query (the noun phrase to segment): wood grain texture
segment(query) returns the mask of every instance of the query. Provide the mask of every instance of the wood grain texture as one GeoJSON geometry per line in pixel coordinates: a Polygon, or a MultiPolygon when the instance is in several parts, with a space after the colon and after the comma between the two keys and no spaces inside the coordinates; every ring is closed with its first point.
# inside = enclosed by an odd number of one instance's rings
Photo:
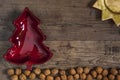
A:
{"type": "Polygon", "coordinates": [[[74,0],[76,1],[70,0],[59,0],[61,1],[53,0],[52,1],[46,0],[37,0],[33,1],[31,0],[27,1],[21,0],[22,1],[12,0],[3,0],[5,1],[0,1],[0,27],[0,40],[2,41],[6,41],[12,34],[13,28],[12,21],[18,17],[22,11],[26,6],[30,8],[30,9],[37,17],[41,19],[41,25],[40,25],[43,31],[47,36],[48,37],[47,40],[50,41],[70,41],[75,40],[73,41],[86,40],[94,40],[92,41],[99,40],[120,40],[120,36],[119,38],[120,33],[120,29],[117,27],[115,25],[111,20],[106,21],[102,22],[100,19],[100,11],[95,9],[91,7],[94,1],[95,0],[74,0]],[[6,4],[3,4],[4,3],[6,4]]]}
{"type": "MultiPolygon", "coordinates": [[[[2,56],[10,46],[11,42],[8,42],[8,38],[12,35],[12,30],[13,32],[14,28],[11,21],[15,20],[25,7],[29,7],[32,12],[39,18],[41,19],[41,22],[40,27],[45,35],[47,35],[47,41],[45,42],[47,46],[49,46],[52,51],[54,55],[51,60],[44,64],[40,65],[36,65],[36,66],[40,66],[42,68],[52,67],[65,68],[79,66],[89,66],[93,67],[94,66],[113,67],[119,67],[120,63],[120,29],[110,20],[102,22],[100,19],[101,18],[100,13],[101,12],[91,7],[95,0],[0,0],[0,52],[0,79],[3,80],[7,80],[7,78],[5,74],[4,75],[5,69],[12,67],[16,67],[17,66],[12,64],[5,62],[2,56]]],[[[20,66],[24,68],[26,66],[20,66]]]]}
{"type": "MultiPolygon", "coordinates": [[[[51,51],[54,53],[54,57],[53,55],[52,59],[45,63],[40,65],[34,65],[41,68],[52,68],[54,67],[62,69],[71,68],[69,67],[83,66],[81,67],[87,66],[91,67],[98,66],[102,66],[107,68],[112,67],[120,67],[120,41],[46,41],[45,44],[50,47],[51,51]]],[[[3,71],[7,69],[7,68],[20,67],[25,68],[25,66],[23,65],[17,66],[9,63],[3,60],[2,56],[0,56],[1,57],[0,68],[0,75],[1,73],[0,78],[3,76],[6,79],[5,73],[4,76],[3,75],[3,71]]],[[[4,54],[5,52],[10,46],[9,42],[5,41],[1,41],[0,44],[0,45],[4,45],[0,47],[0,54],[4,54]]]]}

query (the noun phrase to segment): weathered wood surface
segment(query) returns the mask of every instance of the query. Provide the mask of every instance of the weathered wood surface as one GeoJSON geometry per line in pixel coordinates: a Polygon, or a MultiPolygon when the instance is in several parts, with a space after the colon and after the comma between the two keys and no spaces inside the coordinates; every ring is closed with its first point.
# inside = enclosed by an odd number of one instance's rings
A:
{"type": "Polygon", "coordinates": [[[91,7],[94,1],[96,0],[58,0],[60,1],[55,0],[49,1],[51,0],[28,0],[30,1],[23,0],[17,1],[19,0],[1,0],[0,3],[0,27],[0,40],[2,41],[6,41],[11,34],[11,33],[13,29],[12,21],[19,15],[26,6],[29,7],[36,16],[41,19],[41,27],[43,30],[43,31],[47,36],[48,37],[47,40],[54,41],[52,40],[62,41],[67,40],[71,41],[71,40],[75,41],[84,40],[120,40],[120,36],[119,38],[120,33],[120,29],[116,27],[112,21],[106,21],[102,22],[100,19],[100,11],[95,9],[91,7]]]}
{"type": "MultiPolygon", "coordinates": [[[[111,67],[120,67],[120,41],[46,41],[45,43],[46,45],[51,47],[52,53],[53,51],[54,55],[51,60],[44,64],[40,65],[35,65],[43,68],[51,68],[55,67],[65,69],[70,67],[83,66],[87,66],[92,67],[96,66],[111,67]]],[[[9,68],[16,67],[16,65],[10,64],[3,60],[2,56],[0,56],[1,57],[0,68],[0,78],[4,77],[5,79],[6,77],[6,75],[2,73],[5,69],[9,68]]],[[[1,52],[0,53],[3,54],[10,46],[9,47],[9,42],[3,41],[2,42],[1,40],[0,45],[3,45],[0,48],[1,52]]],[[[23,68],[26,66],[22,66],[23,68]]]]}
{"type": "Polygon", "coordinates": [[[40,65],[36,65],[36,66],[40,66],[41,68],[52,67],[65,68],[79,66],[98,66],[98,65],[106,67],[120,67],[120,38],[120,29],[114,25],[113,21],[110,20],[102,22],[100,19],[100,11],[96,10],[91,7],[95,0],[0,0],[0,52],[0,79],[3,80],[7,80],[7,76],[3,73],[5,69],[12,67],[15,67],[15,65],[10,64],[5,61],[4,60],[2,56],[10,46],[11,42],[8,42],[8,38],[12,35],[12,32],[14,28],[12,24],[12,22],[22,11],[25,7],[29,7],[32,12],[39,18],[41,19],[41,23],[40,26],[46,36],[47,34],[47,41],[45,42],[47,46],[49,46],[52,51],[54,55],[51,60],[44,64],[40,65]]]}

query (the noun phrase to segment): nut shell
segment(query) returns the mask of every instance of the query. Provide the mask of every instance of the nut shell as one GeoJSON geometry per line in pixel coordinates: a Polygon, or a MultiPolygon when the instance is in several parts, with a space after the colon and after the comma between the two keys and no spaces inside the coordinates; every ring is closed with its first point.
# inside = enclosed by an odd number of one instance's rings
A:
{"type": "Polygon", "coordinates": [[[94,69],[92,72],[91,70],[91,74],[93,78],[96,78],[97,77],[97,73],[94,69]]]}
{"type": "Polygon", "coordinates": [[[48,75],[46,78],[46,80],[54,80],[53,76],[48,75]]]}
{"type": "Polygon", "coordinates": [[[28,78],[24,75],[26,74],[20,74],[19,77],[20,80],[26,80],[28,78]]]}
{"type": "Polygon", "coordinates": [[[20,68],[16,68],[15,70],[15,74],[18,75],[19,75],[23,72],[22,71],[20,68]]]}
{"type": "Polygon", "coordinates": [[[66,74],[65,70],[61,70],[59,71],[60,75],[66,75],[66,74]]]}
{"type": "Polygon", "coordinates": [[[110,80],[114,80],[115,78],[116,77],[112,74],[110,74],[109,76],[108,74],[108,79],[110,80]]]}
{"type": "Polygon", "coordinates": [[[90,69],[89,67],[85,67],[83,70],[84,73],[87,74],[89,73],[90,69]]]}
{"type": "Polygon", "coordinates": [[[108,80],[108,77],[103,77],[103,80],[108,80]]]}
{"type": "Polygon", "coordinates": [[[86,75],[87,74],[84,73],[80,74],[80,78],[81,80],[85,80],[86,79],[86,75]]]}
{"type": "Polygon", "coordinates": [[[40,68],[36,68],[32,71],[37,75],[39,75],[41,73],[41,69],[40,68]]]}
{"type": "Polygon", "coordinates": [[[102,73],[103,76],[107,76],[108,74],[108,70],[106,69],[104,69],[102,73]]]}
{"type": "Polygon", "coordinates": [[[93,80],[92,76],[89,74],[88,74],[86,78],[86,80],[93,80]]]}
{"type": "Polygon", "coordinates": [[[7,73],[9,76],[14,75],[14,69],[10,68],[12,69],[8,69],[7,72],[7,73]]]}
{"type": "Polygon", "coordinates": [[[34,80],[36,77],[35,73],[31,73],[29,76],[29,78],[30,80],[34,80]]]}
{"type": "Polygon", "coordinates": [[[79,78],[79,74],[75,74],[74,77],[75,80],[78,80],[79,78]]]}
{"type": "Polygon", "coordinates": [[[58,76],[54,78],[56,79],[54,80],[60,80],[62,79],[58,76]]]}
{"type": "Polygon", "coordinates": [[[61,80],[67,80],[67,76],[65,75],[61,75],[61,80]]]}
{"type": "Polygon", "coordinates": [[[97,80],[102,80],[102,75],[100,73],[97,77],[97,80]]]}
{"type": "Polygon", "coordinates": [[[24,73],[26,76],[29,76],[31,72],[30,70],[25,70],[24,73]]]}
{"type": "Polygon", "coordinates": [[[76,70],[73,68],[72,67],[69,71],[70,74],[72,75],[76,74],[76,70]]]}
{"type": "Polygon", "coordinates": [[[59,70],[55,68],[51,70],[51,75],[53,75],[54,76],[58,74],[59,70]]]}
{"type": "Polygon", "coordinates": [[[74,80],[73,76],[72,75],[68,75],[68,79],[66,80],[74,80]]]}
{"type": "Polygon", "coordinates": [[[111,75],[112,74],[115,75],[119,74],[118,73],[117,69],[113,68],[110,70],[111,75]]]}
{"type": "Polygon", "coordinates": [[[81,67],[77,67],[76,71],[78,74],[82,74],[83,72],[83,68],[81,67]]]}
{"type": "Polygon", "coordinates": [[[18,75],[12,75],[10,79],[11,80],[18,80],[18,75]]]}
{"type": "Polygon", "coordinates": [[[41,72],[39,76],[40,80],[45,80],[46,76],[42,73],[41,72]]]}
{"type": "Polygon", "coordinates": [[[99,74],[101,74],[103,70],[103,68],[101,67],[96,67],[96,72],[99,74]]]}
{"type": "Polygon", "coordinates": [[[43,73],[46,75],[46,76],[51,74],[51,73],[50,69],[45,69],[43,73]]]}
{"type": "Polygon", "coordinates": [[[115,79],[120,80],[120,74],[115,77],[117,78],[115,79]]]}

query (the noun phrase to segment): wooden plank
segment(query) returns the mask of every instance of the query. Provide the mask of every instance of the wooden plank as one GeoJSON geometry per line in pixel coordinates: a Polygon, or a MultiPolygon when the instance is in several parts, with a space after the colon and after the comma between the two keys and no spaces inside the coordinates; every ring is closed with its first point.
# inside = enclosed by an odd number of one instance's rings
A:
{"type": "MultiPolygon", "coordinates": [[[[0,79],[3,80],[7,80],[6,74],[5,76],[4,73],[3,73],[5,69],[12,67],[16,67],[16,65],[13,65],[5,61],[4,60],[2,56],[10,46],[10,42],[8,42],[8,38],[12,35],[12,32],[14,29],[12,22],[14,20],[20,15],[22,11],[25,7],[29,7],[32,12],[39,18],[41,19],[41,23],[39,27],[40,27],[45,35],[47,35],[47,41],[45,42],[50,48],[54,54],[54,55],[51,60],[44,64],[40,65],[35,65],[42,68],[51,67],[65,68],[79,66],[97,66],[99,65],[105,67],[119,67],[120,59],[120,30],[111,20],[105,21],[104,22],[100,20],[101,16],[100,15],[100,11],[96,10],[91,7],[95,0],[0,0],[0,52],[0,79]]],[[[22,66],[23,68],[26,66],[22,66]]]]}
{"type": "Polygon", "coordinates": [[[55,41],[53,40],[60,41],[71,41],[90,40],[94,40],[92,41],[99,40],[120,40],[120,36],[119,38],[120,33],[120,29],[116,27],[112,21],[106,21],[102,22],[100,19],[100,12],[98,13],[96,12],[99,11],[87,5],[91,3],[91,1],[89,0],[83,0],[85,1],[79,0],[74,1],[72,0],[62,0],[58,1],[54,0],[51,1],[47,0],[41,0],[31,1],[33,0],[27,1],[18,1],[14,0],[10,1],[9,0],[5,0],[2,2],[1,0],[0,5],[1,5],[0,10],[0,41],[6,41],[12,34],[13,28],[12,22],[22,11],[26,5],[27,5],[36,16],[41,19],[41,28],[43,31],[47,36],[47,40],[50,41],[55,41]],[[4,6],[3,3],[3,2],[5,2],[4,6]]]}
{"type": "MultiPolygon", "coordinates": [[[[111,67],[120,67],[119,65],[120,61],[120,41],[47,41],[43,42],[49,47],[50,47],[50,49],[54,54],[52,58],[52,59],[45,63],[40,65],[34,65],[41,68],[51,68],[55,67],[59,68],[64,69],[71,67],[82,66],[87,66],[92,67],[96,66],[111,67]]],[[[2,56],[6,52],[9,47],[10,49],[10,42],[5,41],[1,41],[0,44],[0,55],[1,53],[0,60],[1,60],[0,65],[0,75],[0,79],[2,75],[3,76],[3,78],[7,80],[5,74],[4,77],[2,72],[8,68],[19,67],[15,65],[9,63],[4,60],[2,56]]],[[[24,68],[25,68],[25,65],[21,66],[18,66],[24,68]]]]}
{"type": "MultiPolygon", "coordinates": [[[[120,55],[120,41],[46,41],[45,44],[50,47],[50,48],[54,54],[53,58],[47,63],[43,64],[45,65],[47,65],[43,67],[48,67],[48,66],[55,67],[59,67],[59,65],[63,65],[64,68],[68,66],[68,67],[72,66],[81,65],[79,66],[92,65],[92,66],[96,65],[107,66],[103,63],[107,63],[105,64],[110,65],[118,66],[120,62],[119,61],[120,57],[119,53],[120,55]],[[105,58],[106,57],[108,58],[105,58]],[[109,60],[110,59],[112,60],[109,60]],[[70,65],[71,64],[73,65],[70,65]]],[[[1,52],[0,53],[1,54],[5,53],[6,51],[10,46],[8,42],[4,41],[2,42],[0,42],[0,45],[2,45],[0,48],[1,52]]],[[[1,58],[3,57],[1,56],[0,56],[1,58]]]]}

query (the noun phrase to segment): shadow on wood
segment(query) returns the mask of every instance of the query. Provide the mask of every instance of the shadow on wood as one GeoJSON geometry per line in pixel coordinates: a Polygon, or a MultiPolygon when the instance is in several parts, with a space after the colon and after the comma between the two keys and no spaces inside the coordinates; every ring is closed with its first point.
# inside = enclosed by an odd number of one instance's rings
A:
{"type": "Polygon", "coordinates": [[[9,40],[8,39],[11,35],[14,29],[14,25],[12,24],[14,20],[18,17],[20,13],[19,9],[15,9],[9,13],[8,14],[5,18],[5,21],[3,23],[4,26],[2,32],[1,30],[0,35],[1,33],[0,38],[1,36],[0,40],[5,41],[9,40]]]}

